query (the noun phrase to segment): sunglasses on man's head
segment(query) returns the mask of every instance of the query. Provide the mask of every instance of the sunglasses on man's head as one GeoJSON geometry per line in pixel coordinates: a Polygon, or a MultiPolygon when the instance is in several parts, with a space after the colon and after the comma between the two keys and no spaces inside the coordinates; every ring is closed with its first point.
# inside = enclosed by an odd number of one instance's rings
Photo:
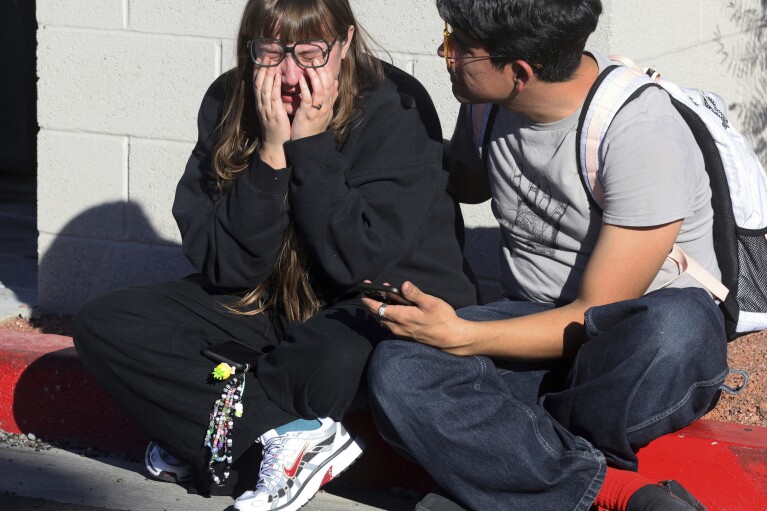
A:
{"type": "MultiPolygon", "coordinates": [[[[473,56],[457,56],[453,55],[453,49],[450,41],[453,34],[449,24],[445,20],[445,26],[443,32],[443,52],[447,67],[450,67],[451,61],[460,60],[478,60],[496,58],[501,58],[516,59],[519,57],[513,57],[505,55],[495,55],[473,56]]],[[[544,67],[540,64],[531,64],[532,67],[536,69],[541,69],[544,67]]]]}

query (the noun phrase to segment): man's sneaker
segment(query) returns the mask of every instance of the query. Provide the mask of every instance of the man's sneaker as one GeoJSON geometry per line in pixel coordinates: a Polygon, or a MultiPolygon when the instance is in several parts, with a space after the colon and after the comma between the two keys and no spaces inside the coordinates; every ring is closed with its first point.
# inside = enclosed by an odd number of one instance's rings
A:
{"type": "Polygon", "coordinates": [[[707,511],[703,505],[679,483],[670,479],[669,481],[663,481],[656,485],[647,485],[641,488],[634,493],[629,500],[627,506],[627,511],[707,511]]]}
{"type": "Polygon", "coordinates": [[[269,510],[292,511],[297,510],[311,499],[323,485],[336,477],[353,463],[362,453],[365,445],[359,440],[352,438],[341,423],[326,418],[319,420],[321,425],[317,430],[289,432],[279,436],[274,429],[261,436],[259,440],[263,447],[263,458],[260,469],[259,478],[255,491],[246,491],[235,502],[235,509],[243,511],[265,511],[269,510]]]}
{"type": "Polygon", "coordinates": [[[428,493],[421,501],[416,504],[415,511],[466,511],[465,509],[442,495],[435,493],[428,493]]]}
{"type": "Polygon", "coordinates": [[[145,452],[145,466],[151,477],[157,480],[169,482],[184,483],[188,482],[191,478],[191,466],[183,461],[177,459],[158,445],[158,444],[151,440],[145,452]]]}

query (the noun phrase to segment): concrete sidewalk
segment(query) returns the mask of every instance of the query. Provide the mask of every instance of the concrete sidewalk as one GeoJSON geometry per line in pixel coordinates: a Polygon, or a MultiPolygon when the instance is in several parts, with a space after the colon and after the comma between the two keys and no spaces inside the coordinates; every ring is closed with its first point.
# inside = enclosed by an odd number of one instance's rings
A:
{"type": "MultiPolygon", "coordinates": [[[[198,495],[188,494],[184,488],[178,485],[149,480],[143,474],[141,465],[114,458],[90,458],[59,449],[37,451],[32,448],[9,447],[0,449],[0,492],[14,493],[19,496],[41,498],[47,501],[93,506],[111,510],[160,511],[222,511],[231,508],[234,500],[230,497],[217,497],[205,498],[198,495]]],[[[376,510],[411,511],[417,500],[413,497],[397,497],[391,493],[368,491],[350,493],[340,489],[333,489],[331,482],[330,491],[322,491],[301,510],[310,511],[372,511],[376,510]]]]}

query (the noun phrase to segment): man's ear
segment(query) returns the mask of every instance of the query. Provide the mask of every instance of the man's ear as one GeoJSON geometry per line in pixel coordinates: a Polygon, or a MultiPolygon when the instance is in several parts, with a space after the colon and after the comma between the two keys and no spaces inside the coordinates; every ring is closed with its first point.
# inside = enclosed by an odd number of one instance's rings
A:
{"type": "Polygon", "coordinates": [[[518,60],[511,63],[512,68],[514,72],[514,80],[517,91],[520,92],[524,89],[535,76],[533,69],[526,61],[518,60]]]}

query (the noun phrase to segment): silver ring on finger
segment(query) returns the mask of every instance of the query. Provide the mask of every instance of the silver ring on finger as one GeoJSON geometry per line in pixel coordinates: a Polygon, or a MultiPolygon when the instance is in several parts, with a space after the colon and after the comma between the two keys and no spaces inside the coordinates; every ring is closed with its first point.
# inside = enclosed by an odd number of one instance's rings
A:
{"type": "Polygon", "coordinates": [[[323,104],[321,103],[318,105],[311,105],[312,107],[313,108],[317,110],[321,110],[323,106],[323,104]]]}
{"type": "Polygon", "coordinates": [[[382,303],[379,307],[377,311],[377,313],[380,318],[384,318],[385,316],[385,311],[387,307],[387,305],[386,303],[382,303]]]}

